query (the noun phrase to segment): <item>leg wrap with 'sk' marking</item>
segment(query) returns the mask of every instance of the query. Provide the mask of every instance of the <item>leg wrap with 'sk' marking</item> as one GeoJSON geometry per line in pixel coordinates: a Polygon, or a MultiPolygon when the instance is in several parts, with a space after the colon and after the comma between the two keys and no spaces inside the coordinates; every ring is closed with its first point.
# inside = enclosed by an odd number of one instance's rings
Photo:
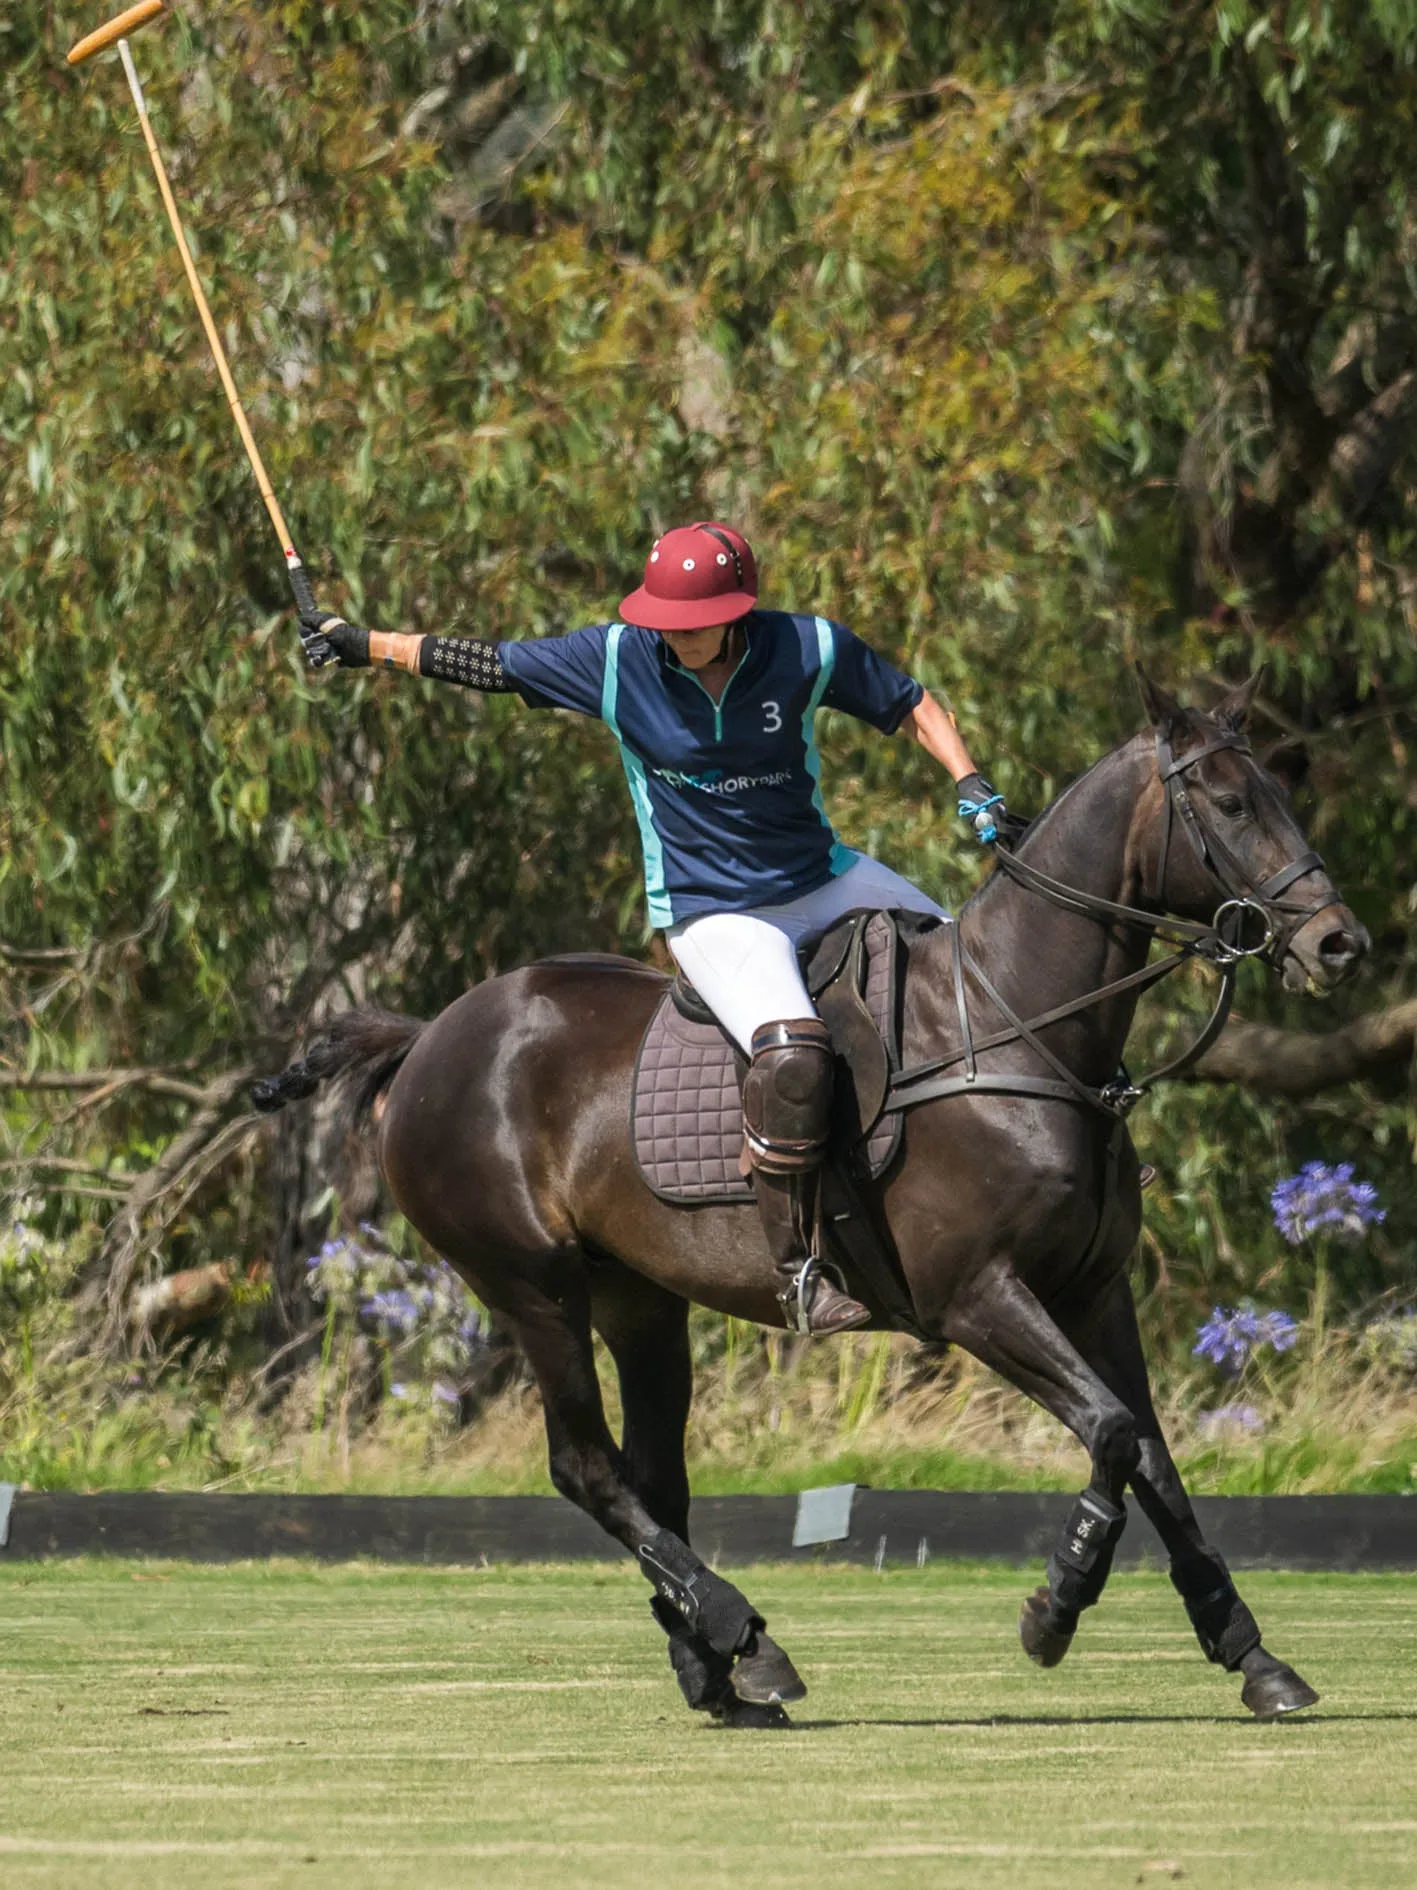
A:
{"type": "Polygon", "coordinates": [[[1050,1558],[1047,1569],[1049,1589],[1054,1609],[1073,1616],[1096,1602],[1106,1583],[1116,1546],[1126,1522],[1126,1511],[1091,1487],[1080,1495],[1066,1525],[1062,1542],[1050,1558]]]}
{"type": "Polygon", "coordinates": [[[661,1597],[719,1656],[730,1658],[748,1651],[765,1622],[736,1587],[708,1569],[690,1549],[669,1531],[661,1530],[637,1551],[643,1572],[661,1597]]]}

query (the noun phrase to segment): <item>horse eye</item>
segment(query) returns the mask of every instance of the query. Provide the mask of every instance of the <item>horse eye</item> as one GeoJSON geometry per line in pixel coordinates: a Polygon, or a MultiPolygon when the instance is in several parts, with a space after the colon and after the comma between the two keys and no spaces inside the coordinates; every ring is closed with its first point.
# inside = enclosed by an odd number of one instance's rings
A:
{"type": "Polygon", "coordinates": [[[1236,818],[1244,813],[1244,802],[1240,796],[1233,794],[1225,794],[1218,798],[1216,804],[1219,811],[1224,815],[1231,818],[1236,818]]]}

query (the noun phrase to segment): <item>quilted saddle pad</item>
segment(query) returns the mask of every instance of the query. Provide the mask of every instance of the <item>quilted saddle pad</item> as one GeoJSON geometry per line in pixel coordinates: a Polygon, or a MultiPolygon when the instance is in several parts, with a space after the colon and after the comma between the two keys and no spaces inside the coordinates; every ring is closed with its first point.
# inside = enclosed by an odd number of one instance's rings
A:
{"type": "MultiPolygon", "coordinates": [[[[666,991],[644,1035],[636,1068],[632,1106],[632,1138],[638,1164],[650,1188],[661,1198],[682,1205],[752,1201],[752,1184],[740,1171],[743,1131],[741,1087],[747,1059],[717,1025],[693,1021],[678,1010],[671,991],[666,991]]],[[[866,925],[867,970],[861,995],[872,1021],[885,1042],[893,1069],[899,1059],[896,1020],[896,927],[888,916],[874,913],[866,925]]],[[[894,1157],[902,1131],[899,1114],[882,1115],[869,1130],[867,1152],[872,1177],[880,1174],[894,1157]]]]}

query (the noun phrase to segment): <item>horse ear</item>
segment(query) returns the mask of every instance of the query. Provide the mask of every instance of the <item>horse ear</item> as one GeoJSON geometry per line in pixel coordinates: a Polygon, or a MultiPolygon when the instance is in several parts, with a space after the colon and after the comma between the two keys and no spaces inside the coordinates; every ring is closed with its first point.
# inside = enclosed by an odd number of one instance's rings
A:
{"type": "Polygon", "coordinates": [[[1173,728],[1183,718],[1184,710],[1178,699],[1152,680],[1139,660],[1134,665],[1143,703],[1153,727],[1164,732],[1173,728]]]}
{"type": "Polygon", "coordinates": [[[1295,738],[1280,742],[1262,755],[1260,764],[1281,782],[1288,792],[1294,793],[1308,777],[1311,756],[1303,739],[1295,738]]]}
{"type": "Polygon", "coordinates": [[[1253,701],[1263,677],[1263,667],[1254,673],[1246,682],[1232,692],[1211,711],[1213,717],[1238,734],[1247,724],[1253,701]]]}

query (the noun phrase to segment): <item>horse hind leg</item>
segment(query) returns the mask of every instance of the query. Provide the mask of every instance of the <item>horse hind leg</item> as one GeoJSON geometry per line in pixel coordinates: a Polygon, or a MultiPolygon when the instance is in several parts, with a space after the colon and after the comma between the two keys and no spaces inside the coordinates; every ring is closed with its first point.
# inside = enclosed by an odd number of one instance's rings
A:
{"type": "MultiPolygon", "coordinates": [[[[620,1452],[627,1480],[659,1527],[688,1548],[690,1493],[684,1453],[684,1435],[693,1392],[687,1303],[637,1275],[618,1269],[608,1275],[597,1270],[592,1286],[593,1322],[614,1358],[620,1385],[623,1425],[620,1452]]],[[[803,1697],[806,1690],[786,1654],[759,1628],[752,1649],[735,1659],[718,1651],[669,1596],[657,1589],[649,1604],[667,1638],[670,1662],[688,1706],[738,1729],[789,1725],[783,1702],[803,1697]]]]}
{"type": "Polygon", "coordinates": [[[1082,1612],[1100,1600],[1127,1517],[1123,1493],[1141,1454],[1136,1425],[1130,1411],[1090,1366],[1036,1298],[1004,1262],[986,1267],[946,1318],[946,1334],[1060,1420],[1083,1444],[1092,1459],[1092,1479],[1078,1498],[1047,1565],[1047,1580],[1023,1603],[1018,1630],[1026,1653],[1041,1666],[1055,1667],[1069,1650],[1082,1612]]]}
{"type": "Polygon", "coordinates": [[[1142,1509],[1157,1530],[1170,1559],[1170,1575],[1208,1661],[1244,1677],[1241,1702],[1262,1721],[1273,1720],[1315,1705],[1320,1697],[1295,1670],[1265,1650],[1257,1620],[1240,1595],[1221,1555],[1206,1542],[1156,1417],[1130,1287],[1121,1279],[1085,1348],[1095,1367],[1137,1415],[1141,1456],[1130,1481],[1142,1509]]]}
{"type": "Polygon", "coordinates": [[[763,1682],[781,1662],[777,1698],[799,1697],[805,1691],[787,1659],[766,1637],[764,1620],[735,1586],[706,1567],[677,1532],[660,1524],[633,1485],[624,1455],[609,1433],[595,1369],[585,1262],[579,1254],[559,1254],[551,1265],[541,1258],[534,1286],[525,1279],[503,1301],[536,1376],[543,1399],[551,1478],[559,1492],[585,1511],[635,1555],[640,1568],[670,1612],[666,1619],[680,1618],[720,1662],[729,1662],[734,1695],[749,1704],[770,1705],[763,1682]]]}

